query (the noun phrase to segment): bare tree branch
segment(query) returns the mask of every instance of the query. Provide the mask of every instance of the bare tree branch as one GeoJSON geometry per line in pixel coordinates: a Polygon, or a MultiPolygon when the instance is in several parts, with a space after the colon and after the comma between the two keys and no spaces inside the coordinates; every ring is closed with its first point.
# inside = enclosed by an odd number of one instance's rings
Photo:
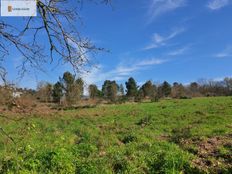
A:
{"type": "MultiPolygon", "coordinates": [[[[65,63],[70,63],[73,67],[75,71],[79,71],[85,65],[89,64],[89,54],[92,53],[94,54],[105,49],[96,47],[88,38],[81,36],[80,31],[73,25],[77,21],[82,22],[79,13],[79,5],[83,4],[82,0],[73,1],[63,0],[48,0],[44,1],[38,0],[37,3],[38,16],[36,18],[32,17],[27,18],[21,23],[25,23],[24,27],[20,28],[13,26],[6,22],[0,20],[0,63],[4,61],[6,56],[9,55],[10,48],[13,47],[19,52],[22,57],[21,65],[19,66],[22,74],[28,70],[28,65],[35,69],[43,70],[43,66],[45,63],[60,62],[60,60],[65,63]],[[30,37],[29,41],[25,41],[24,37],[30,37]],[[44,37],[42,40],[40,36],[44,37]],[[49,55],[45,54],[49,52],[49,55]]],[[[89,0],[90,2],[99,3],[110,4],[111,0],[89,0]]],[[[0,64],[1,69],[5,67],[0,64]]]]}

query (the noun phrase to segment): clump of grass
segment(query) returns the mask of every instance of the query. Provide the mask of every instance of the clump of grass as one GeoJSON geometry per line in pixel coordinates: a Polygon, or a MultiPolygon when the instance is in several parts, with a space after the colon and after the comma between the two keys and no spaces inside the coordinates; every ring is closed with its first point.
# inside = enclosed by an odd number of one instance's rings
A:
{"type": "Polygon", "coordinates": [[[188,126],[189,127],[180,128],[176,128],[172,130],[171,141],[177,144],[180,144],[183,140],[188,139],[192,137],[191,130],[192,129],[188,126]]]}
{"type": "Polygon", "coordinates": [[[136,124],[140,126],[144,127],[151,124],[152,120],[152,118],[150,114],[149,116],[145,116],[145,117],[140,119],[136,124]]]}
{"type": "Polygon", "coordinates": [[[165,144],[167,143],[163,143],[161,144],[155,145],[149,150],[152,152],[148,154],[146,158],[147,167],[146,172],[149,173],[200,173],[200,171],[191,165],[191,162],[192,156],[187,153],[185,153],[177,147],[175,145],[165,144]]]}
{"type": "Polygon", "coordinates": [[[125,136],[121,139],[121,143],[122,141],[125,145],[126,144],[133,142],[137,140],[137,137],[133,135],[127,135],[125,136]]]}
{"type": "Polygon", "coordinates": [[[127,161],[124,157],[117,155],[115,156],[114,156],[112,165],[113,171],[113,172],[117,174],[121,173],[125,173],[127,171],[128,167],[127,161]]]}

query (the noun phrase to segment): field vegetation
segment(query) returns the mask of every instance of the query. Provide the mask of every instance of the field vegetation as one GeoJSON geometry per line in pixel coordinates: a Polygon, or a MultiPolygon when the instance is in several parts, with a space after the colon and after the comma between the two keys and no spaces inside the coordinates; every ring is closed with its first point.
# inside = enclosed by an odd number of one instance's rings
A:
{"type": "Polygon", "coordinates": [[[8,133],[6,137],[5,133],[0,134],[0,173],[103,173],[232,173],[232,97],[209,97],[207,98],[179,99],[163,99],[158,102],[153,102],[130,103],[106,105],[103,104],[86,108],[79,107],[59,110],[51,107],[36,106],[42,108],[27,113],[15,114],[5,111],[6,118],[1,115],[0,119],[2,130],[8,133]]]}

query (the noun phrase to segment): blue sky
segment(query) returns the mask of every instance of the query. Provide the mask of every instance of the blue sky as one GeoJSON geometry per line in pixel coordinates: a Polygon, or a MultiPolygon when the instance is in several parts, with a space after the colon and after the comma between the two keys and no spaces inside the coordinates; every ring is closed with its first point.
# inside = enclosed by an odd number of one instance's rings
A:
{"type": "MultiPolygon", "coordinates": [[[[201,78],[212,79],[221,79],[232,74],[232,8],[232,0],[132,0],[113,0],[112,4],[112,8],[104,5],[84,4],[80,14],[84,23],[82,26],[75,24],[80,28],[83,35],[91,38],[96,45],[110,50],[109,54],[105,52],[96,55],[92,60],[98,68],[92,67],[90,73],[81,75],[88,84],[95,83],[100,87],[105,79],[115,80],[119,83],[123,83],[132,75],[140,85],[147,80],[151,80],[155,82],[161,82],[166,80],[172,83],[176,81],[186,84],[192,81],[196,81],[201,78]]],[[[63,72],[72,69],[67,65],[61,66],[57,69],[53,69],[52,65],[47,65],[47,73],[28,73],[22,80],[17,81],[19,86],[35,88],[37,82],[43,80],[45,81],[56,82],[63,72]]],[[[16,54],[11,56],[6,64],[9,70],[9,78],[14,81],[17,76],[16,74],[15,65],[19,59],[16,54]]]]}

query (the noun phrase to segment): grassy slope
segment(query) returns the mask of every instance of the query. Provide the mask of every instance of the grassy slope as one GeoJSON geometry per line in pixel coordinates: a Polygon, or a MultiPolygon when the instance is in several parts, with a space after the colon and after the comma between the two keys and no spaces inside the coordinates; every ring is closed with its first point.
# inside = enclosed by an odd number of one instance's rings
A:
{"type": "Polygon", "coordinates": [[[0,172],[9,172],[34,173],[38,172],[43,173],[119,173],[178,173],[183,172],[187,173],[212,172],[220,172],[227,173],[231,172],[231,155],[232,111],[232,98],[226,97],[219,97],[215,98],[199,98],[188,100],[171,100],[154,103],[127,104],[117,105],[100,106],[93,108],[68,111],[60,111],[50,117],[33,116],[19,122],[13,122],[0,118],[1,125],[8,131],[17,142],[17,146],[13,145],[6,137],[0,134],[0,172]],[[216,136],[221,143],[211,143],[213,147],[205,148],[209,146],[208,141],[216,136]],[[220,154],[215,155],[216,152],[220,154]]]}

